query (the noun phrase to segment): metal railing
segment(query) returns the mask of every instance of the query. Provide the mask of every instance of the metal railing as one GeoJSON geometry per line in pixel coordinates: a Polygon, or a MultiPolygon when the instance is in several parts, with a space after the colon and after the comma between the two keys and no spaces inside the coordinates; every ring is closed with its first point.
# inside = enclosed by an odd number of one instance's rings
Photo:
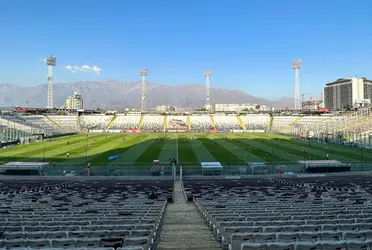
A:
{"type": "MultiPolygon", "coordinates": [[[[303,164],[295,163],[289,163],[272,162],[257,166],[251,166],[231,163],[231,166],[223,166],[222,169],[211,169],[207,171],[203,171],[200,164],[184,165],[179,164],[176,168],[176,175],[180,176],[180,169],[182,169],[182,175],[186,177],[189,176],[214,175],[244,175],[251,176],[255,175],[296,174],[307,173],[306,168],[303,164]]],[[[90,166],[90,175],[95,176],[169,176],[169,177],[173,176],[174,169],[170,166],[154,169],[153,166],[135,165],[121,165],[113,166],[90,166]]],[[[86,167],[82,165],[56,165],[47,167],[42,170],[44,175],[67,175],[72,174],[78,176],[84,176],[86,167]]],[[[352,162],[341,162],[343,166],[349,167],[351,172],[359,172],[372,171],[372,162],[358,161],[354,161],[352,162]]],[[[328,168],[330,173],[333,173],[332,169],[334,165],[321,164],[323,168],[328,168]]]]}

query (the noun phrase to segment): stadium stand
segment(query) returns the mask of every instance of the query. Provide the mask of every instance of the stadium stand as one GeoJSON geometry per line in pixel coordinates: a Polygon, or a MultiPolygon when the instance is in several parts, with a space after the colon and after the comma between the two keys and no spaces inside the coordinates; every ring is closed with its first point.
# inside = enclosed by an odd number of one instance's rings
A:
{"type": "Polygon", "coordinates": [[[269,117],[268,115],[256,114],[258,115],[252,114],[254,115],[244,115],[240,116],[248,131],[249,130],[262,130],[266,131],[268,128],[268,121],[269,117]]]}
{"type": "Polygon", "coordinates": [[[371,197],[370,176],[337,175],[331,176],[300,178],[291,177],[278,179],[258,178],[235,180],[190,180],[184,181],[185,190],[187,195],[193,197],[194,201],[203,217],[225,249],[363,249],[369,249],[372,242],[372,222],[371,217],[372,211],[368,204],[371,197]]]}
{"type": "Polygon", "coordinates": [[[108,125],[112,119],[114,117],[111,115],[90,115],[88,116],[81,116],[80,119],[82,129],[94,130],[101,131],[105,130],[108,125]]]}
{"type": "Polygon", "coordinates": [[[166,180],[159,181],[91,180],[70,181],[66,180],[36,179],[30,180],[20,179],[0,180],[0,198],[2,202],[0,209],[0,228],[1,236],[0,247],[9,249],[26,247],[30,249],[51,248],[85,248],[92,249],[100,247],[113,247],[113,238],[117,244],[115,247],[123,247],[122,249],[151,249],[155,248],[162,223],[162,219],[167,203],[167,199],[172,196],[172,190],[173,182],[166,180]],[[148,196],[153,190],[156,195],[155,197],[148,196]]]}
{"type": "Polygon", "coordinates": [[[78,131],[77,124],[77,116],[75,115],[72,115],[68,116],[48,116],[53,120],[60,126],[66,130],[73,133],[78,131]]]}
{"type": "Polygon", "coordinates": [[[114,123],[111,128],[113,130],[117,130],[134,129],[138,129],[140,118],[140,116],[138,115],[117,115],[117,117],[114,123]]]}
{"type": "Polygon", "coordinates": [[[6,115],[2,115],[0,118],[0,142],[7,142],[19,140],[32,137],[36,134],[43,134],[46,136],[50,136],[58,134],[64,133],[61,128],[59,128],[50,122],[43,116],[23,116],[25,117],[6,115]]]}
{"type": "Polygon", "coordinates": [[[36,116],[26,116],[22,117],[29,126],[36,128],[48,130],[53,131],[61,131],[61,129],[51,122],[44,116],[38,115],[34,115],[36,116]]]}
{"type": "Polygon", "coordinates": [[[277,129],[279,130],[283,128],[286,128],[298,118],[298,116],[274,116],[272,129],[276,130],[277,129]]]}
{"type": "Polygon", "coordinates": [[[237,120],[236,115],[214,115],[214,120],[216,127],[217,130],[223,130],[227,131],[232,130],[241,130],[241,127],[237,120]]]}
{"type": "Polygon", "coordinates": [[[196,130],[201,131],[213,129],[213,128],[210,117],[209,115],[200,116],[202,115],[191,115],[190,118],[190,125],[192,130],[196,130]]]}
{"type": "Polygon", "coordinates": [[[145,115],[142,124],[141,129],[142,131],[153,132],[162,132],[164,127],[164,116],[162,115],[145,115]]]}
{"type": "Polygon", "coordinates": [[[4,115],[0,117],[0,121],[3,126],[21,131],[30,132],[32,132],[36,130],[43,130],[58,131],[59,129],[49,122],[48,121],[44,116],[33,116],[27,117],[29,116],[22,117],[6,115],[4,115]]]}

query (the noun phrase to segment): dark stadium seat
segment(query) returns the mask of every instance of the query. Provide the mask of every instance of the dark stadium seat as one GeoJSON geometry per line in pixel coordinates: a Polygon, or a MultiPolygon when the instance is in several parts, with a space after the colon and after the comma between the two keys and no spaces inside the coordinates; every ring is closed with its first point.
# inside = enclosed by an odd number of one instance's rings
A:
{"type": "Polygon", "coordinates": [[[372,211],[367,202],[372,196],[369,192],[370,185],[369,176],[346,174],[348,175],[329,175],[322,177],[306,177],[302,178],[290,177],[283,177],[275,179],[265,178],[253,178],[234,180],[184,180],[184,186],[194,197],[194,201],[202,216],[224,248],[241,249],[346,249],[348,244],[357,248],[370,245],[372,239],[371,222],[372,211]],[[365,202],[356,202],[358,199],[365,202]]]}
{"type": "Polygon", "coordinates": [[[89,180],[72,182],[65,179],[58,180],[48,179],[34,179],[30,180],[24,179],[0,179],[2,207],[7,213],[0,213],[1,229],[3,241],[0,241],[3,247],[28,247],[28,249],[38,248],[87,248],[92,249],[106,246],[111,247],[116,246],[125,249],[146,249],[156,244],[167,202],[167,198],[172,192],[173,182],[168,180],[160,181],[139,181],[107,180],[101,181],[89,180]],[[152,190],[156,191],[158,198],[154,200],[149,200],[148,195],[152,190]],[[111,238],[119,239],[122,244],[109,244],[111,238]],[[21,189],[28,190],[34,189],[34,191],[21,193],[16,192],[21,189]]]}

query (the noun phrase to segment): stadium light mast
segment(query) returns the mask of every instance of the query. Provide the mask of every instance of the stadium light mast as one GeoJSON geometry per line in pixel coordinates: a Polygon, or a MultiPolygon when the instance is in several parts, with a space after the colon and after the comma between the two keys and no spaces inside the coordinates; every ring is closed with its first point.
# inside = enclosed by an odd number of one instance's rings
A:
{"type": "Polygon", "coordinates": [[[211,110],[210,97],[210,79],[212,72],[210,71],[206,71],[205,70],[204,75],[206,79],[206,102],[205,106],[206,110],[213,111],[211,110]]]}
{"type": "Polygon", "coordinates": [[[140,71],[140,75],[142,79],[141,80],[141,112],[145,112],[146,108],[146,78],[148,74],[148,70],[146,69],[140,71]]]}
{"type": "Polygon", "coordinates": [[[48,71],[47,80],[48,84],[47,95],[47,109],[53,109],[53,76],[52,69],[55,65],[56,67],[56,58],[52,56],[47,56],[45,60],[46,64],[48,67],[48,71]]]}
{"type": "Polygon", "coordinates": [[[301,59],[297,59],[292,61],[292,68],[294,69],[295,73],[295,110],[301,110],[301,103],[299,79],[299,69],[300,69],[302,65],[302,61],[301,59]]]}

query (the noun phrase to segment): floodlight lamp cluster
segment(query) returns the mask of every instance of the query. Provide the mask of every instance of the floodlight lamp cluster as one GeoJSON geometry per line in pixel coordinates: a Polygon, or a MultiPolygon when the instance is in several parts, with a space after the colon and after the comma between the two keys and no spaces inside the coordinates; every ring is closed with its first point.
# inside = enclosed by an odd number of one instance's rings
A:
{"type": "Polygon", "coordinates": [[[140,71],[140,76],[147,76],[148,74],[148,70],[146,69],[140,71]]]}
{"type": "Polygon", "coordinates": [[[46,64],[46,65],[51,66],[56,66],[56,58],[52,56],[48,56],[48,58],[47,56],[45,60],[46,64]]]}
{"type": "Polygon", "coordinates": [[[292,68],[295,69],[300,69],[302,65],[302,60],[300,59],[296,59],[298,60],[293,60],[292,63],[292,68]]]}

